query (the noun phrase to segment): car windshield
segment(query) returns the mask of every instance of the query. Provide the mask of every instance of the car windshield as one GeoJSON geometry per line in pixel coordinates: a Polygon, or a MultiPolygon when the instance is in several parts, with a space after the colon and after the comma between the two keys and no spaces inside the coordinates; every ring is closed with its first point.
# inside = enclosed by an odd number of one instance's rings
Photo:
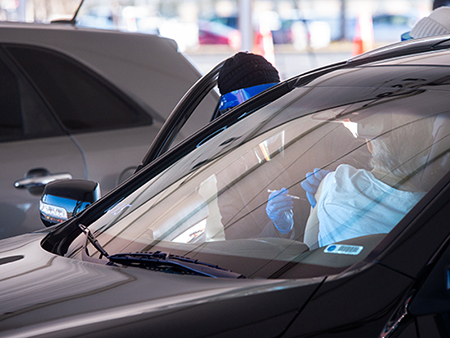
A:
{"type": "MultiPolygon", "coordinates": [[[[402,226],[405,215],[417,211],[415,207],[448,170],[450,113],[447,103],[448,92],[441,90],[409,90],[388,91],[384,88],[312,87],[297,88],[275,101],[250,114],[244,114],[212,137],[207,137],[190,152],[128,195],[88,227],[109,254],[136,252],[167,252],[218,265],[250,278],[294,278],[323,275],[342,271],[362,260],[397,226],[402,226]]],[[[67,256],[80,259],[85,238],[81,234],[70,246],[67,256]]],[[[89,252],[94,257],[99,257],[99,252],[89,245],[89,252]]]]}

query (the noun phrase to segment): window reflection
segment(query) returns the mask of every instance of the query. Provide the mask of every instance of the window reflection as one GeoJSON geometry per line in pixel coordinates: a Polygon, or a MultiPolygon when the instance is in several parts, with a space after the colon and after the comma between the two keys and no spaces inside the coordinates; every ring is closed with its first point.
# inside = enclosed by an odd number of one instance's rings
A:
{"type": "MultiPolygon", "coordinates": [[[[381,105],[379,98],[373,106],[366,100],[313,113],[292,115],[293,110],[302,111],[302,101],[295,98],[282,109],[270,105],[229,127],[123,200],[114,210],[121,212],[110,212],[91,226],[107,252],[168,251],[194,258],[206,255],[217,264],[249,276],[282,276],[283,269],[306,265],[334,269],[350,265],[363,259],[403,218],[423,197],[426,193],[450,169],[448,162],[450,126],[447,112],[436,109],[418,110],[420,104],[410,98],[388,99],[381,105]],[[280,223],[271,204],[292,215],[292,224],[280,223]],[[342,255],[342,259],[329,259],[330,255],[342,255]],[[315,182],[306,178],[315,178],[315,182]]],[[[422,92],[422,103],[436,102],[433,92],[422,92]]],[[[76,255],[77,243],[72,245],[72,255],[76,255]]]]}

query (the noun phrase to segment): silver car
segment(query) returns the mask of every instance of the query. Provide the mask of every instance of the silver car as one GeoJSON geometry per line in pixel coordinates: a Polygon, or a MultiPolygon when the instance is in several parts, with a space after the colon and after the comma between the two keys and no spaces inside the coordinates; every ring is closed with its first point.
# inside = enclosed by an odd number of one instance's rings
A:
{"type": "MultiPolygon", "coordinates": [[[[175,41],[153,35],[118,32],[80,28],[62,24],[50,24],[1,23],[0,28],[0,106],[2,110],[0,126],[0,152],[2,160],[0,166],[0,239],[36,229],[39,198],[45,184],[56,179],[79,178],[94,180],[101,184],[104,194],[133,173],[166,118],[189,87],[200,78],[200,72],[178,51],[175,41]]],[[[183,130],[180,140],[199,128],[195,122],[183,130]]],[[[212,111],[216,103],[214,93],[204,105],[205,111],[212,111]]]]}

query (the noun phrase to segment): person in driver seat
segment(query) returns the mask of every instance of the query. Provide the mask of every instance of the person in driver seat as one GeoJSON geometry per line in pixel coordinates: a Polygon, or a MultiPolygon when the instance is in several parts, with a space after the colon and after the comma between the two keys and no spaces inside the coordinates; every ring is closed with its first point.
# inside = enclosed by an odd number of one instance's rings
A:
{"type": "MultiPolygon", "coordinates": [[[[432,121],[428,118],[414,121],[411,115],[388,114],[384,119],[389,119],[388,128],[382,133],[370,136],[362,134],[358,136],[366,138],[367,146],[372,155],[373,170],[357,169],[347,164],[340,164],[336,170],[328,173],[323,178],[315,194],[316,206],[311,208],[310,214],[306,224],[304,241],[311,249],[366,235],[386,233],[390,232],[397,224],[426,193],[413,182],[414,177],[423,168],[426,152],[432,142],[432,121]]],[[[272,219],[275,214],[272,206],[284,207],[284,212],[288,204],[289,196],[282,191],[279,195],[269,200],[267,209],[272,211],[272,219]]]]}

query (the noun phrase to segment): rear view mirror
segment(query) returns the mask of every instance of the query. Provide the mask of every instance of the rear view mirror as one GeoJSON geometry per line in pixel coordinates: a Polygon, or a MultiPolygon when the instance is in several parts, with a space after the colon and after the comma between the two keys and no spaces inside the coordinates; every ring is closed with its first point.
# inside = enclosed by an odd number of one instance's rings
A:
{"type": "Polygon", "coordinates": [[[47,184],[42,195],[39,208],[40,210],[41,219],[45,226],[49,226],[63,222],[79,213],[89,206],[98,199],[100,198],[100,187],[97,182],[82,180],[61,180],[47,184]]]}

